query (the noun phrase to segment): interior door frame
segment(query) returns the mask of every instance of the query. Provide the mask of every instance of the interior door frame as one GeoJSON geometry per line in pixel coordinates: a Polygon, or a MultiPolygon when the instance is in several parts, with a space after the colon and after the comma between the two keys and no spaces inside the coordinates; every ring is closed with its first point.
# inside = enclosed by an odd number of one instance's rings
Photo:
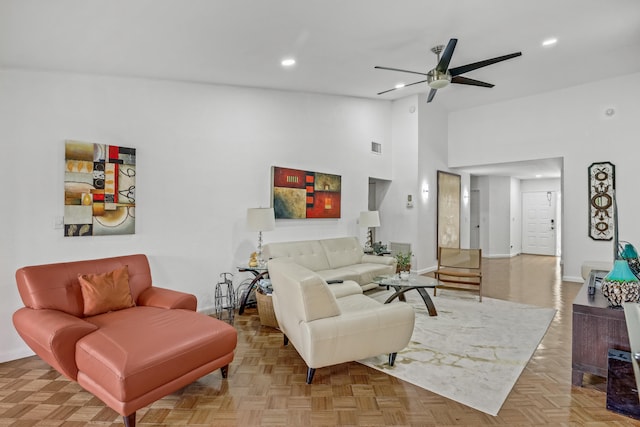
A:
{"type": "Polygon", "coordinates": [[[480,204],[481,194],[479,189],[471,189],[470,194],[470,203],[469,212],[470,218],[469,222],[470,230],[470,249],[482,249],[481,244],[482,240],[481,238],[480,217],[480,204]],[[477,235],[477,242],[474,242],[474,235],[477,235]],[[477,226],[473,227],[476,222],[477,226]]]}

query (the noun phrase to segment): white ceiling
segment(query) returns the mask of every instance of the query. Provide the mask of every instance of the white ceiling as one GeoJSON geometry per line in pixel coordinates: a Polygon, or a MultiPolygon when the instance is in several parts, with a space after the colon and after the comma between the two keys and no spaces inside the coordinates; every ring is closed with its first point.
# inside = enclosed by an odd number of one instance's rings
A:
{"type": "Polygon", "coordinates": [[[187,0],[0,0],[0,67],[53,70],[237,85],[390,100],[417,93],[427,94],[427,85],[418,85],[379,96],[375,93],[394,87],[399,82],[410,83],[421,80],[423,76],[373,69],[377,65],[425,72],[435,66],[437,58],[429,49],[454,37],[459,39],[450,67],[454,67],[518,51],[522,51],[523,56],[471,72],[464,76],[496,84],[492,89],[455,84],[440,90],[433,101],[452,111],[582,84],[640,71],[640,0],[544,0],[528,1],[504,0],[187,0]],[[282,69],[279,61],[288,56],[296,57],[297,63],[292,69],[282,69]],[[555,46],[543,49],[541,42],[551,36],[559,39],[555,46]]]}

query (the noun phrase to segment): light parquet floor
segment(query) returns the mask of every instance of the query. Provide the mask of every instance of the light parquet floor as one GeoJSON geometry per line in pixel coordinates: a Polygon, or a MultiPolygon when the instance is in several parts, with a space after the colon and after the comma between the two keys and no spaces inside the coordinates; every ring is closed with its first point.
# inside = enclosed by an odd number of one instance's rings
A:
{"type": "MultiPolygon", "coordinates": [[[[571,387],[571,316],[572,302],[581,285],[577,283],[562,282],[558,258],[524,255],[508,259],[483,259],[485,296],[540,306],[557,308],[558,312],[546,335],[497,416],[487,415],[354,362],[317,370],[313,385],[305,385],[306,367],[292,346],[283,347],[281,332],[261,325],[255,308],[234,319],[239,335],[236,357],[230,368],[228,379],[224,380],[215,372],[138,412],[138,426],[469,426],[640,426],[640,422],[605,410],[605,380],[597,377],[585,378],[586,387],[571,387]]],[[[69,427],[92,426],[121,426],[121,418],[97,399],[57,373],[35,356],[0,364],[0,426],[60,426],[69,427]]]]}

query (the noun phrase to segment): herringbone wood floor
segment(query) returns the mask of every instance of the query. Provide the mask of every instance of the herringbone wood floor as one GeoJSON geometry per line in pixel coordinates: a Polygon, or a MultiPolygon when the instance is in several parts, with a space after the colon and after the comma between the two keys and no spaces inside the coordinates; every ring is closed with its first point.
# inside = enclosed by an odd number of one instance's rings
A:
{"type": "MultiPolygon", "coordinates": [[[[595,377],[585,378],[586,388],[571,387],[571,304],[581,284],[562,282],[557,258],[524,255],[509,259],[483,259],[485,296],[535,305],[556,308],[558,312],[548,332],[497,416],[489,416],[354,362],[317,370],[313,385],[305,385],[306,367],[292,347],[282,346],[282,334],[274,329],[261,326],[255,309],[250,309],[234,320],[240,336],[236,357],[230,368],[228,379],[224,380],[215,372],[138,412],[138,426],[188,425],[193,426],[433,426],[640,426],[640,422],[608,411],[605,407],[605,380],[595,377]]],[[[57,373],[36,357],[0,364],[0,426],[121,426],[121,418],[97,399],[57,373]]]]}

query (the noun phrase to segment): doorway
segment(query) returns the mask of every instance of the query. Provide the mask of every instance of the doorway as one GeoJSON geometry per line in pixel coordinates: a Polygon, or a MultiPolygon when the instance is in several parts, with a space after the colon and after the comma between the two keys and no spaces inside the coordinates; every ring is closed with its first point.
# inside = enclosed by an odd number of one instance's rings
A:
{"type": "Polygon", "coordinates": [[[522,252],[527,254],[559,256],[558,246],[558,226],[557,203],[558,193],[553,191],[522,192],[522,212],[523,216],[522,235],[522,252]]]}
{"type": "Polygon", "coordinates": [[[472,189],[470,193],[470,249],[480,249],[480,190],[476,189],[472,189]]]}

